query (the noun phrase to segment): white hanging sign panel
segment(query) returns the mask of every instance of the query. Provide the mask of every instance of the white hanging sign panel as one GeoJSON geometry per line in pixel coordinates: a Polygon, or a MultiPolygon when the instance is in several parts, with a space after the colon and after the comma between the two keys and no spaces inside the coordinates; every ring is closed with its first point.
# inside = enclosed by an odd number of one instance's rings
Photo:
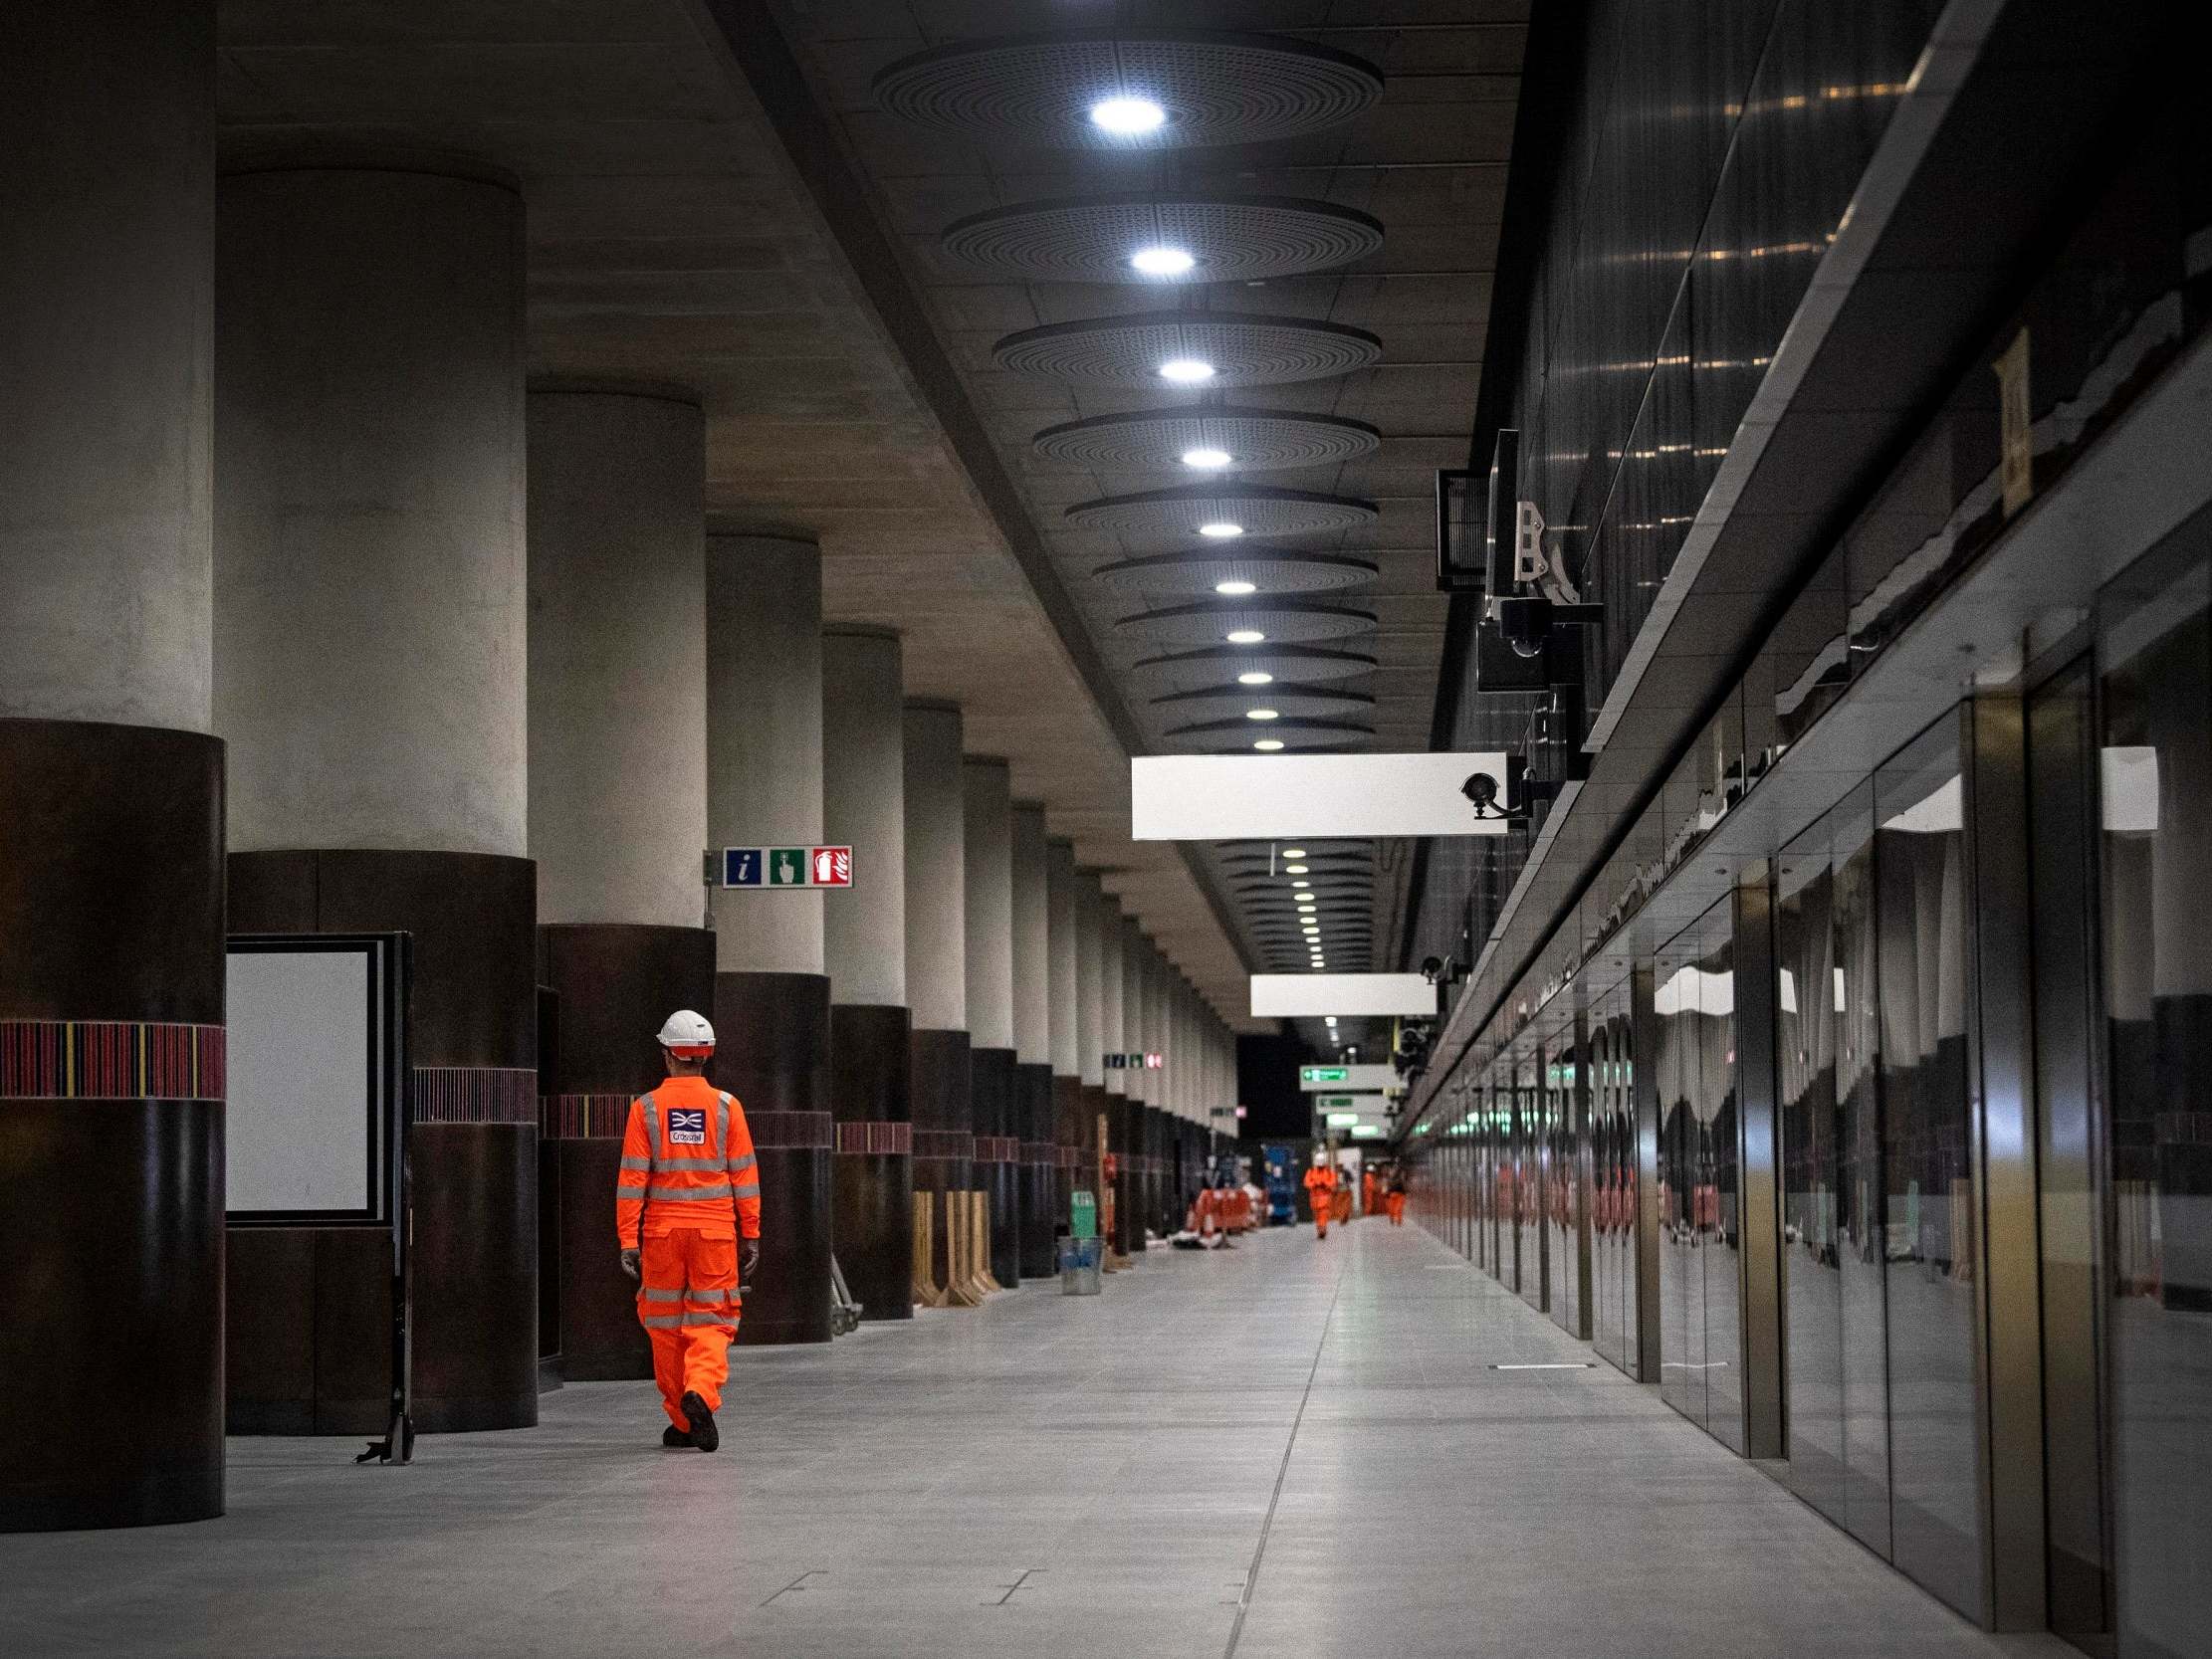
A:
{"type": "Polygon", "coordinates": [[[1377,1016],[1432,1017],[1438,1012],[1438,987],[1421,973],[1296,973],[1292,974],[1254,974],[1250,981],[1250,1013],[1258,1018],[1304,1018],[1328,1016],[1377,1016]]]}
{"type": "Polygon", "coordinates": [[[1132,758],[1132,837],[1137,840],[1207,840],[1502,834],[1505,830],[1506,756],[1504,750],[1442,753],[1276,754],[1144,756],[1132,758]]]}

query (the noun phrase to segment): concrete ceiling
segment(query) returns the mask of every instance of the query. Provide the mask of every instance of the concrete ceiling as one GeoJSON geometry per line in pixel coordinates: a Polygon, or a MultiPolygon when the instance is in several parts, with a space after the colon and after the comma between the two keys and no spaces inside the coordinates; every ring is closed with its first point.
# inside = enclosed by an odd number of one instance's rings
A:
{"type": "Polygon", "coordinates": [[[1245,972],[1274,959],[1254,941],[1252,905],[1218,855],[1128,841],[1127,754],[1165,744],[1112,624],[1132,606],[1090,580],[1113,540],[1059,528],[1060,509],[1081,497],[1171,481],[1081,475],[1035,461],[1028,443],[1038,426],[1113,405],[1063,397],[1047,383],[1012,385],[988,365],[991,340],[1028,322],[1132,309],[1135,291],[995,285],[947,268],[934,246],[945,221],[988,205],[1109,187],[1112,177],[917,132],[869,104],[873,71],[924,44],[986,32],[1102,21],[1288,30],[1370,58],[1391,76],[1384,102],[1345,127],[1308,138],[1203,152],[1178,163],[1184,180],[1342,202],[1385,221],[1382,253],[1338,273],[1276,282],[1221,304],[1352,323],[1384,337],[1383,363],[1343,379],[1269,391],[1270,405],[1351,415],[1383,429],[1382,451],[1354,465],[1264,482],[1375,499],[1380,519],[1335,539],[1382,566],[1360,602],[1380,615],[1372,693],[1377,746],[1424,747],[1441,636],[1442,603],[1427,590],[1433,468],[1460,463],[1473,405],[1527,0],[1174,5],[834,0],[788,8],[709,0],[222,0],[218,104],[226,159],[292,148],[448,151],[512,171],[528,201],[530,349],[534,374],[641,378],[694,387],[707,408],[709,515],[723,524],[804,530],[823,544],[827,614],[903,630],[909,691],[962,704],[970,751],[1007,757],[1018,796],[1034,800],[1229,1024],[1247,1030],[1245,972]],[[823,170],[794,148],[787,85],[760,63],[764,39],[803,63],[808,103],[864,181],[870,219],[894,254],[823,209],[823,170]]]}
{"type": "MultiPolygon", "coordinates": [[[[1032,440],[1043,427],[1101,415],[1196,405],[1199,393],[1081,388],[996,367],[993,345],[1015,330],[1178,307],[1297,317],[1357,327],[1382,337],[1380,362],[1337,378],[1253,389],[1227,401],[1274,410],[1348,417],[1380,429],[1381,448],[1353,462],[1249,475],[1245,482],[1368,500],[1381,510],[1365,526],[1289,539],[1300,550],[1346,552],[1378,566],[1374,579],[1318,599],[1373,612],[1376,631],[1340,644],[1375,657],[1375,670],[1338,685],[1373,701],[1329,716],[1368,729],[1325,736],[1355,747],[1426,749],[1441,652],[1444,599],[1433,590],[1435,470],[1464,464],[1476,395],[1526,29],[1527,0],[1419,0],[1351,5],[1324,0],[1126,0],[1110,7],[1055,0],[790,0],[774,8],[882,234],[981,427],[1068,595],[1147,752],[1242,744],[1264,727],[1238,730],[1234,704],[1205,712],[1229,717],[1227,733],[1170,734],[1194,717],[1153,702],[1166,688],[1135,666],[1157,650],[1116,628],[1131,613],[1190,596],[1112,587],[1094,576],[1101,565],[1178,546],[1157,536],[1111,534],[1067,524],[1065,511],[1076,503],[1193,482],[1191,473],[1103,470],[1039,457],[1032,440]],[[1264,142],[1137,153],[1036,146],[1017,137],[974,136],[920,127],[880,107],[871,86],[879,70],[920,50],[956,43],[1106,22],[1125,29],[1264,30],[1358,55],[1385,72],[1384,97],[1364,113],[1322,132],[1264,142]],[[941,234],[957,219],[1025,202],[1168,189],[1315,200],[1373,215],[1385,227],[1381,250],[1325,273],[1177,291],[1122,283],[1007,280],[949,258],[941,234]]],[[[1269,870],[1264,848],[1205,849],[1206,874],[1229,910],[1246,961],[1277,972],[1306,966],[1280,872],[1269,870]]],[[[1332,971],[1379,966],[1403,869],[1380,870],[1373,846],[1350,846],[1312,881],[1340,906],[1322,922],[1332,971]]]]}

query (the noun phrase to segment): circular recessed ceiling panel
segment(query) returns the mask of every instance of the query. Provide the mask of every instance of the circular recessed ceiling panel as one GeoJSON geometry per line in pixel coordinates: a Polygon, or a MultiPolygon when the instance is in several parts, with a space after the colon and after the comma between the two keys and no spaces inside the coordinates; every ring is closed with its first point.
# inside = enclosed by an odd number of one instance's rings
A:
{"type": "Polygon", "coordinates": [[[1363,716],[1373,709],[1373,697],[1328,686],[1279,684],[1251,687],[1231,683],[1170,693],[1151,699],[1150,707],[1163,719],[1183,720],[1234,714],[1241,718],[1247,709],[1273,709],[1283,716],[1312,715],[1363,716]]]}
{"type": "Polygon", "coordinates": [[[1033,448],[1040,457],[1075,466],[1107,470],[1173,470],[1189,473],[1204,467],[1244,472],[1341,464],[1363,458],[1379,449],[1380,432],[1365,423],[1334,417],[1301,415],[1238,407],[1214,407],[1104,415],[1050,427],[1036,435],[1033,448]],[[1197,466],[1186,460],[1190,455],[1209,458],[1197,466]]]}
{"type": "Polygon", "coordinates": [[[1374,613],[1341,606],[1307,602],[1264,603],[1226,600],[1163,607],[1117,620],[1116,631],[1127,637],[1165,646],[1194,646],[1310,642],[1346,638],[1374,631],[1377,622],[1374,613]],[[1246,641],[1229,637],[1242,634],[1257,636],[1246,641]]]}
{"type": "Polygon", "coordinates": [[[1067,508],[1062,516],[1072,528],[1139,536],[1206,536],[1227,541],[1246,535],[1284,535],[1337,531],[1365,525],[1378,518],[1377,506],[1370,502],[1310,492],[1240,485],[1193,485],[1089,501],[1067,508]]]}
{"type": "Polygon", "coordinates": [[[994,362],[1002,369],[1041,374],[1080,384],[1151,390],[1183,388],[1229,389],[1295,382],[1346,374],[1381,360],[1380,337],[1360,329],[1290,317],[1170,311],[1051,324],[1005,336],[994,346],[994,362]]]}
{"type": "Polygon", "coordinates": [[[1370,561],[1330,554],[1308,554],[1266,547],[1244,547],[1239,539],[1234,551],[1194,550],[1123,560],[1097,568],[1093,578],[1116,591],[1166,596],[1311,593],[1347,589],[1376,578],[1379,568],[1370,561]]]}
{"type": "Polygon", "coordinates": [[[1367,653],[1334,647],[1273,644],[1235,645],[1219,642],[1202,648],[1170,652],[1140,660],[1133,666],[1156,683],[1181,688],[1194,688],[1265,673],[1273,680],[1328,681],[1348,678],[1376,670],[1377,660],[1367,653]]]}
{"type": "Polygon", "coordinates": [[[903,58],[876,74],[872,89],[882,107],[923,125],[981,136],[1006,136],[1057,147],[1140,149],[1263,141],[1327,128],[1355,116],[1380,98],[1384,78],[1374,66],[1346,53],[1276,36],[1194,30],[1132,33],[1113,29],[1084,29],[956,43],[903,58]]]}
{"type": "Polygon", "coordinates": [[[1287,738],[1294,732],[1343,741],[1376,735],[1373,726],[1358,722],[1326,718],[1283,716],[1269,722],[1252,722],[1238,716],[1198,721],[1172,727],[1164,733],[1170,739],[1237,736],[1246,744],[1265,736],[1287,738]]]}
{"type": "Polygon", "coordinates": [[[1116,195],[1041,201],[984,212],[955,222],[942,235],[946,255],[966,266],[1018,280],[1100,283],[1202,283],[1257,281],[1325,271],[1367,257],[1382,246],[1383,226],[1364,213],[1323,202],[1268,197],[1116,195]]]}

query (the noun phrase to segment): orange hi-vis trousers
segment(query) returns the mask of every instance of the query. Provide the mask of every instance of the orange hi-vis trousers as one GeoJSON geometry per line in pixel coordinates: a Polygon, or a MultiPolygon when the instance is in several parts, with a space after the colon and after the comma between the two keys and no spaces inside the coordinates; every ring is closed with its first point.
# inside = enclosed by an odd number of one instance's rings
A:
{"type": "Polygon", "coordinates": [[[1394,1226],[1402,1225],[1408,1195],[1402,1192],[1394,1192],[1387,1195],[1385,1202],[1390,1223],[1394,1226]]]}
{"type": "Polygon", "coordinates": [[[667,1416],[677,1428],[689,1430],[680,1402],[685,1391],[697,1392],[711,1411],[721,1409],[721,1388],[728,1375],[728,1348],[737,1338],[740,1315],[736,1239],[710,1237],[695,1229],[681,1229],[643,1239],[637,1308],[650,1340],[656,1380],[667,1416]]]}

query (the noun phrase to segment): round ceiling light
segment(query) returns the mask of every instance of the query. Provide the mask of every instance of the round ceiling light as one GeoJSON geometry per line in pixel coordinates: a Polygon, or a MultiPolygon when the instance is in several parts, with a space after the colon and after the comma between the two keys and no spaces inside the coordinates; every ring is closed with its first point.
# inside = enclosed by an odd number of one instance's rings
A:
{"type": "Polygon", "coordinates": [[[1214,584],[1214,591],[1221,596],[1236,597],[1250,595],[1257,591],[1256,584],[1250,581],[1231,579],[1214,584]]]}
{"type": "Polygon", "coordinates": [[[1282,740],[1273,738],[1261,738],[1254,742],[1252,746],[1256,750],[1264,752],[1272,752],[1281,750],[1285,746],[1282,740]]]}
{"type": "Polygon", "coordinates": [[[1120,283],[1183,279],[1196,283],[1234,283],[1286,278],[1326,271],[1368,258],[1383,246],[1382,224],[1362,212],[1317,200],[1220,194],[1132,192],[1028,202],[969,215],[944,229],[941,245],[948,259],[970,268],[1022,281],[1120,283]]]}
{"type": "Polygon", "coordinates": [[[1263,643],[1267,636],[1259,630],[1244,628],[1246,629],[1233,629],[1224,634],[1224,638],[1228,643],[1236,645],[1245,645],[1263,643]]]}
{"type": "Polygon", "coordinates": [[[1245,711],[1246,720],[1265,722],[1280,719],[1280,711],[1269,708],[1256,708],[1245,711]]]}
{"type": "Polygon", "coordinates": [[[1139,250],[1130,257],[1129,263],[1132,269],[1149,278],[1175,278],[1188,274],[1197,263],[1195,257],[1186,250],[1168,247],[1147,247],[1139,250]]]}
{"type": "Polygon", "coordinates": [[[1048,324],[1002,337],[992,349],[995,367],[1042,375],[1077,384],[1156,390],[1161,380],[1230,389],[1333,377],[1372,365],[1382,357],[1381,339],[1362,329],[1292,317],[1169,311],[1048,324]]]}
{"type": "Polygon", "coordinates": [[[1164,124],[1167,118],[1165,108],[1150,99],[1131,96],[1105,98],[1092,105],[1088,113],[1092,123],[1101,130],[1119,137],[1128,137],[1152,133],[1164,124]]]}
{"type": "Polygon", "coordinates": [[[1067,507],[1062,516],[1070,527],[1128,535],[1174,537],[1193,533],[1221,540],[1247,532],[1264,535],[1290,535],[1339,531],[1369,525],[1380,516],[1374,502],[1313,492],[1237,484],[1199,484],[1092,500],[1067,507]]]}
{"type": "Polygon", "coordinates": [[[1264,672],[1245,672],[1237,675],[1237,684],[1245,686],[1255,686],[1272,684],[1275,676],[1264,672]]]}
{"type": "Polygon", "coordinates": [[[1000,36],[935,47],[898,60],[876,74],[871,89],[883,109],[939,130],[1055,146],[1116,150],[1259,142],[1328,128],[1353,117],[1380,99],[1384,78],[1372,64],[1340,51],[1280,36],[1208,30],[1130,30],[1107,27],[1000,36]]]}
{"type": "Polygon", "coordinates": [[[1074,466],[1110,471],[1235,468],[1247,472],[1340,465],[1372,455],[1380,445],[1380,434],[1373,426],[1344,418],[1228,406],[1101,414],[1038,431],[1032,445],[1040,457],[1074,466]]]}

